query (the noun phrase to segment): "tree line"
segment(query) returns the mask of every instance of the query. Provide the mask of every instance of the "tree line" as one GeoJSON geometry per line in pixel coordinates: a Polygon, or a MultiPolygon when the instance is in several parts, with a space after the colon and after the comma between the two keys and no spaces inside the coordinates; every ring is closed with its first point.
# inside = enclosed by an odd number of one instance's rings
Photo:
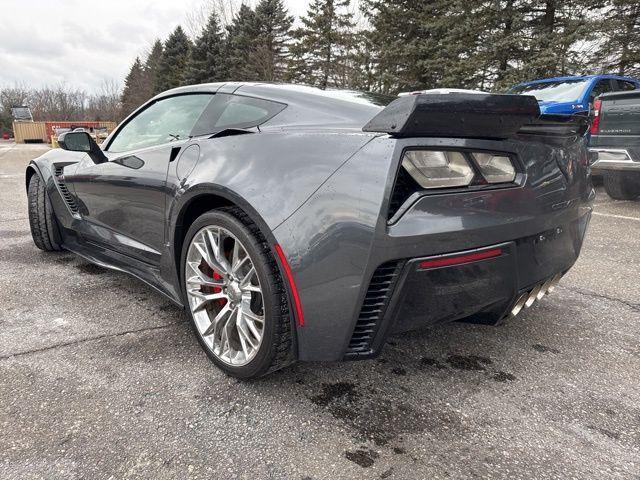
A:
{"type": "Polygon", "coordinates": [[[221,23],[220,2],[214,3],[205,24],[193,42],[179,25],[164,42],[157,40],[144,62],[137,57],[126,78],[122,98],[122,112],[128,112],[153,95],[172,87],[215,81],[279,81],[305,83],[323,88],[346,88],[392,94],[407,90],[443,87],[470,88],[499,91],[521,81],[544,77],[605,72],[640,76],[640,3],[636,0],[359,0],[360,12],[351,8],[349,0],[312,0],[305,15],[296,24],[281,0],[259,0],[254,8],[241,3],[228,24],[221,23]]]}
{"type": "MultiPolygon", "coordinates": [[[[27,98],[58,99],[51,103],[29,100],[35,116],[64,119],[73,115],[120,119],[157,93],[177,86],[220,81],[261,81],[302,83],[325,88],[345,88],[391,94],[409,90],[446,87],[502,91],[520,81],[562,75],[613,73],[640,77],[640,2],[632,0],[359,0],[357,6],[348,0],[311,0],[306,13],[296,22],[281,0],[256,0],[250,5],[240,0],[208,0],[206,13],[199,18],[190,17],[189,25],[179,26],[164,40],[157,39],[147,54],[134,60],[119,96],[110,94],[93,96],[93,104],[103,102],[101,111],[96,111],[85,93],[68,91],[69,97],[84,95],[84,101],[75,101],[51,89],[31,93],[27,98]]],[[[0,108],[6,103],[1,98],[7,89],[0,91],[0,108]]]]}
{"type": "Polygon", "coordinates": [[[90,94],[81,89],[76,89],[61,85],[53,87],[31,88],[19,85],[11,87],[0,88],[0,134],[11,130],[13,121],[11,108],[15,106],[29,105],[34,121],[57,121],[72,120],[81,121],[110,121],[121,118],[122,110],[120,101],[121,93],[118,84],[112,81],[105,81],[96,93],[90,94]]]}

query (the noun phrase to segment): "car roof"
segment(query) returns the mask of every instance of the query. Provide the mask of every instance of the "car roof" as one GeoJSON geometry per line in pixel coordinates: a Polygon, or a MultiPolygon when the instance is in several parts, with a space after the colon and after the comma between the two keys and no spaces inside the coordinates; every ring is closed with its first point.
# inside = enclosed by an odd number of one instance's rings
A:
{"type": "Polygon", "coordinates": [[[378,95],[370,92],[359,92],[354,90],[329,88],[323,89],[317,87],[301,84],[266,82],[217,82],[178,87],[163,92],[153,97],[156,99],[179,94],[190,93],[242,93],[247,94],[259,92],[266,97],[281,98],[299,98],[312,96],[345,101],[354,101],[354,97],[360,95],[364,97],[378,95]]]}
{"type": "Polygon", "coordinates": [[[574,80],[608,79],[615,79],[631,81],[635,83],[640,83],[640,80],[632,77],[621,76],[612,74],[594,74],[596,75],[572,76],[567,76],[555,77],[543,79],[539,79],[526,82],[523,82],[517,85],[528,85],[561,81],[574,80]]]}
{"type": "Polygon", "coordinates": [[[285,104],[289,107],[268,123],[272,125],[323,126],[333,126],[361,128],[388,103],[395,98],[377,94],[343,89],[322,89],[306,85],[279,83],[257,82],[219,82],[180,87],[163,92],[153,98],[156,100],[170,96],[192,93],[223,93],[241,95],[285,104]]]}

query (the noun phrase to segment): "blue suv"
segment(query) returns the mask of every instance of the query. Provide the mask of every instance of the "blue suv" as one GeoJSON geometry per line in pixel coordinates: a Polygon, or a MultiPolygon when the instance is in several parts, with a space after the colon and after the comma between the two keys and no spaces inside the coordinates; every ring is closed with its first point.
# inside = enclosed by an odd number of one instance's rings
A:
{"type": "Polygon", "coordinates": [[[529,95],[535,96],[538,100],[541,112],[548,114],[572,114],[589,111],[595,97],[607,92],[636,90],[640,89],[640,81],[634,78],[611,75],[591,75],[589,76],[579,76],[559,77],[537,80],[520,84],[509,89],[507,93],[529,95]]]}

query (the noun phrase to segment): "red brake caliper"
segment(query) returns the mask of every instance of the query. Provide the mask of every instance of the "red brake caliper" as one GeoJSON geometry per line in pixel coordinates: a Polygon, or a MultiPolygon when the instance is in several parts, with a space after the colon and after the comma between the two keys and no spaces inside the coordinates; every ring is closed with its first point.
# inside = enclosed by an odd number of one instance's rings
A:
{"type": "MultiPolygon", "coordinates": [[[[215,280],[221,280],[223,277],[215,271],[208,265],[203,260],[200,265],[200,270],[206,275],[211,277],[215,280]]],[[[205,294],[218,293],[222,291],[222,288],[217,286],[208,286],[202,285],[200,291],[205,294]]],[[[219,299],[214,302],[221,308],[227,303],[226,299],[219,299]]]]}
{"type": "MultiPolygon", "coordinates": [[[[219,299],[215,302],[221,307],[224,307],[227,301],[226,299],[219,299]]],[[[213,278],[216,280],[222,280],[222,276],[216,272],[214,270],[213,274],[213,278]]],[[[222,291],[222,289],[223,288],[214,286],[215,287],[212,287],[214,293],[218,293],[222,291]]]]}

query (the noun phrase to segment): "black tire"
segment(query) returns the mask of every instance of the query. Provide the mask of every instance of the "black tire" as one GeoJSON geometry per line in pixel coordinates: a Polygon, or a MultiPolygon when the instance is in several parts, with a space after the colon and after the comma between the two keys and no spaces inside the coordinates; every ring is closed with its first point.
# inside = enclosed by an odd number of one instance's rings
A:
{"type": "Polygon", "coordinates": [[[59,234],[58,229],[52,208],[43,182],[38,174],[34,173],[30,179],[28,189],[28,213],[31,233],[35,245],[40,249],[46,251],[62,251],[59,241],[59,234]]]}
{"type": "Polygon", "coordinates": [[[181,254],[180,271],[182,294],[192,327],[201,346],[212,362],[229,375],[243,379],[257,378],[283,368],[295,362],[292,322],[285,288],[278,267],[267,242],[258,228],[242,210],[231,207],[205,213],[196,219],[190,227],[185,237],[181,254]],[[216,225],[226,228],[242,242],[256,270],[262,289],[263,304],[265,315],[265,322],[262,342],[256,355],[248,364],[241,366],[232,366],[218,359],[203,339],[198,330],[187,299],[185,279],[185,265],[188,249],[194,236],[204,227],[216,225]]]}
{"type": "Polygon", "coordinates": [[[640,175],[636,172],[628,172],[606,171],[603,176],[604,178],[604,189],[611,198],[619,200],[634,200],[640,196],[640,175]]]}

